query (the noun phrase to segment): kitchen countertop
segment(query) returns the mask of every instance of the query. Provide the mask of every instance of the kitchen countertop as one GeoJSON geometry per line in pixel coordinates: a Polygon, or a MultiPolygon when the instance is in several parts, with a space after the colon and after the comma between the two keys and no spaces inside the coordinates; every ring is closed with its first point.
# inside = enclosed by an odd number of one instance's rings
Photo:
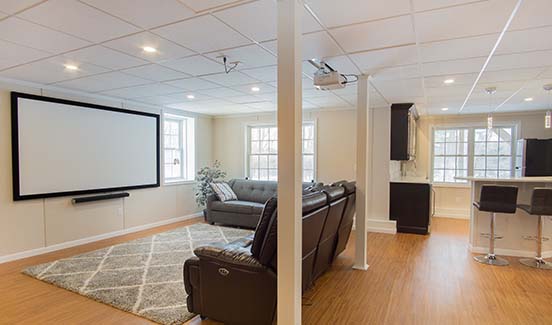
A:
{"type": "Polygon", "coordinates": [[[390,182],[393,183],[411,183],[424,184],[428,184],[430,183],[429,179],[428,179],[424,177],[417,177],[405,176],[407,177],[394,178],[390,179],[390,182]]]}
{"type": "Polygon", "coordinates": [[[514,182],[525,183],[552,183],[552,177],[515,177],[498,179],[494,178],[467,177],[456,177],[456,179],[472,181],[473,182],[485,182],[483,181],[492,182],[499,182],[510,183],[514,182]]]}

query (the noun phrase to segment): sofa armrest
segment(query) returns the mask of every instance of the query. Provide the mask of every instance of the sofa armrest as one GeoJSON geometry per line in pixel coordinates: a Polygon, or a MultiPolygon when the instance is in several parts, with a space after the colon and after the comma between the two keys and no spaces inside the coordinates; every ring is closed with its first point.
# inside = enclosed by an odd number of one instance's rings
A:
{"type": "Polygon", "coordinates": [[[186,260],[184,265],[183,272],[185,290],[188,295],[187,298],[187,307],[190,312],[200,314],[202,313],[201,307],[200,286],[200,272],[199,259],[195,256],[186,260]]]}
{"type": "Polygon", "coordinates": [[[213,194],[209,194],[207,197],[206,205],[207,209],[210,209],[211,205],[214,201],[218,201],[218,198],[216,194],[212,193],[213,194]]]}
{"type": "Polygon", "coordinates": [[[194,250],[195,255],[201,260],[208,260],[227,265],[229,267],[233,267],[255,272],[264,272],[268,269],[261,264],[258,260],[251,255],[250,244],[244,245],[244,241],[239,240],[232,243],[220,245],[213,244],[208,246],[203,246],[199,247],[194,250]]]}

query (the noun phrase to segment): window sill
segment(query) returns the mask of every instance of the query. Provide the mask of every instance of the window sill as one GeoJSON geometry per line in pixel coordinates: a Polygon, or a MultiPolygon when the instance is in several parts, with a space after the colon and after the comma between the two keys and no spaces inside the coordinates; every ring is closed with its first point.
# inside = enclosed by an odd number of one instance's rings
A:
{"type": "Polygon", "coordinates": [[[187,185],[192,185],[196,183],[196,181],[194,180],[187,180],[181,179],[177,179],[175,180],[170,180],[164,181],[163,185],[166,186],[170,186],[187,185]]]}
{"type": "Polygon", "coordinates": [[[438,188],[469,188],[471,187],[469,183],[432,183],[432,186],[438,188]]]}

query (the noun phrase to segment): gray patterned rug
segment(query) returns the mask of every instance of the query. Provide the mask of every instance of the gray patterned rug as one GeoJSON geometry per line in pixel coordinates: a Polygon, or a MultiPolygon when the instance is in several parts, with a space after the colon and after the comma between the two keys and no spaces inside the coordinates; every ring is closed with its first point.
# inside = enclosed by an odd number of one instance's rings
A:
{"type": "Polygon", "coordinates": [[[196,224],[189,226],[175,229],[148,237],[142,238],[83,254],[27,268],[23,273],[35,278],[145,318],[161,324],[181,324],[195,316],[187,311],[186,304],[186,295],[183,283],[183,265],[185,260],[192,256],[195,247],[214,242],[228,242],[250,234],[250,230],[213,226],[206,224],[196,224]]]}

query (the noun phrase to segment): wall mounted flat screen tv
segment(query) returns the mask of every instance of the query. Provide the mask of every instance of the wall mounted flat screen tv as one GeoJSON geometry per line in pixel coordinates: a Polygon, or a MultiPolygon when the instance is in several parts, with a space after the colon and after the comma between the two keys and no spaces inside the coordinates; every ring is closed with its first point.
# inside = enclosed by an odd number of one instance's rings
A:
{"type": "Polygon", "coordinates": [[[107,192],[160,186],[160,116],[155,114],[41,96],[11,92],[13,196],[14,200],[20,200],[107,192]]]}

